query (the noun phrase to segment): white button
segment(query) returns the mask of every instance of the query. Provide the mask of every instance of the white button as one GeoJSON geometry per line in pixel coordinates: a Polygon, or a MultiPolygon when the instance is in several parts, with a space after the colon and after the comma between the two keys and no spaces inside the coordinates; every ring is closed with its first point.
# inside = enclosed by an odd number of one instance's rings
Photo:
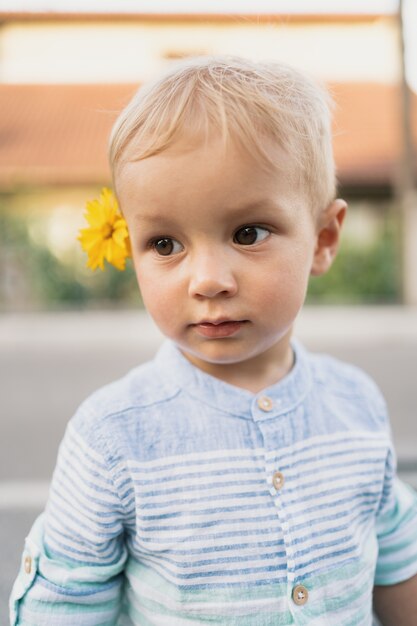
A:
{"type": "Polygon", "coordinates": [[[276,490],[280,490],[283,486],[285,481],[283,473],[279,471],[275,471],[272,477],[272,483],[276,490]]]}
{"type": "Polygon", "coordinates": [[[294,569],[295,565],[295,561],[291,559],[288,559],[287,564],[288,567],[292,569],[294,569]]]}
{"type": "Polygon", "coordinates": [[[293,590],[292,594],[292,598],[295,604],[299,605],[300,606],[304,605],[308,600],[308,590],[302,585],[296,585],[293,590]]]}
{"type": "Polygon", "coordinates": [[[281,523],[281,527],[283,531],[287,531],[289,528],[289,523],[284,521],[281,523]]]}
{"type": "Polygon", "coordinates": [[[266,412],[271,411],[273,407],[273,403],[272,399],[266,396],[260,396],[257,401],[258,407],[262,410],[266,412]]]}
{"type": "Polygon", "coordinates": [[[30,574],[32,569],[32,557],[30,556],[26,556],[24,560],[24,569],[26,573],[26,574],[30,574]]]}

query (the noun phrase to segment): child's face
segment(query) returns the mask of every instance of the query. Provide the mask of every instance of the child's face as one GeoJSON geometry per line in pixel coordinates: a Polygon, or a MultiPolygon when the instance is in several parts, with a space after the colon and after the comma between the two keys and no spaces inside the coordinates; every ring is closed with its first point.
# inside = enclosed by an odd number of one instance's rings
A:
{"type": "Polygon", "coordinates": [[[176,343],[194,364],[214,375],[227,380],[226,370],[232,366],[236,378],[240,369],[247,375],[248,367],[259,373],[278,371],[289,358],[291,328],[304,300],[310,273],[322,273],[325,269],[318,258],[322,225],[314,216],[304,196],[292,182],[292,168],[286,166],[283,153],[275,148],[280,167],[275,173],[268,172],[248,153],[233,144],[224,149],[219,141],[214,140],[207,145],[177,144],[159,155],[124,165],[117,179],[118,197],[129,227],[135,269],[145,305],[162,332],[176,343]]]}

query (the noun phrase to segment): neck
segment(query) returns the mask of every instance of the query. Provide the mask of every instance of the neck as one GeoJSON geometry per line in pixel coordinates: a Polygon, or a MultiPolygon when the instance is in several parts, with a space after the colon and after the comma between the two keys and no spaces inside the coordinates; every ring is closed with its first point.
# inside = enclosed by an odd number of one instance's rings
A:
{"type": "Polygon", "coordinates": [[[183,352],[184,356],[197,367],[203,371],[227,383],[247,390],[253,393],[257,393],[262,390],[276,383],[287,375],[293,367],[294,361],[294,356],[290,341],[291,332],[288,332],[279,342],[260,354],[241,362],[235,363],[212,363],[200,359],[191,354],[183,352]]]}

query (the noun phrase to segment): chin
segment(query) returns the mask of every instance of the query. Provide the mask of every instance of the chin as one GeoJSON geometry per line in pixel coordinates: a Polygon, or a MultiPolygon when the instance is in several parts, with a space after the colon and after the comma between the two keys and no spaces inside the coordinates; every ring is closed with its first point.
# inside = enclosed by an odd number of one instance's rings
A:
{"type": "Polygon", "coordinates": [[[257,351],[243,350],[231,345],[217,345],[211,344],[203,350],[195,350],[185,347],[184,350],[188,352],[193,356],[208,363],[219,365],[228,365],[237,364],[255,357],[258,353],[257,351]]]}

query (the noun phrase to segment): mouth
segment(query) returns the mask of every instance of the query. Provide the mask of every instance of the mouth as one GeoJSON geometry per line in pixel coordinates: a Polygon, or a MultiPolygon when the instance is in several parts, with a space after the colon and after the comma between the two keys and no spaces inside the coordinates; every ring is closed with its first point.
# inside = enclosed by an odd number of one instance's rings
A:
{"type": "Polygon", "coordinates": [[[191,324],[197,333],[205,337],[214,338],[219,338],[232,336],[238,332],[244,324],[248,323],[248,320],[231,320],[223,318],[222,319],[207,321],[209,320],[204,320],[195,324],[191,324]]]}

